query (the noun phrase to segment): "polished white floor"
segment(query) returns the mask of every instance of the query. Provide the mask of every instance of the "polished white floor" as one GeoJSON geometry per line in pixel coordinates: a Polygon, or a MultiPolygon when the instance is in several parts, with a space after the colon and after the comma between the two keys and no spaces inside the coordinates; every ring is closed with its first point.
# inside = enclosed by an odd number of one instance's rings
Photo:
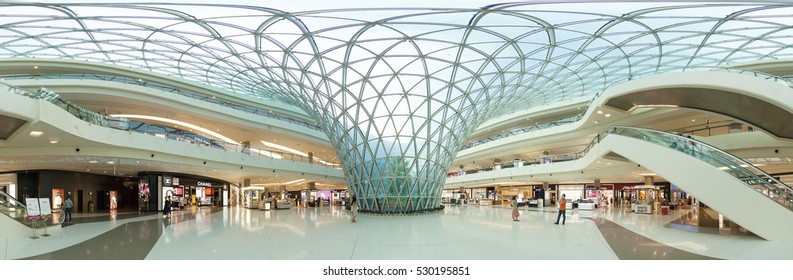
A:
{"type": "Polygon", "coordinates": [[[169,227],[146,259],[407,259],[616,259],[615,255],[591,221],[570,217],[566,226],[554,225],[555,212],[525,212],[520,222],[512,222],[509,209],[472,206],[450,206],[443,214],[403,217],[390,217],[359,215],[359,223],[351,223],[348,212],[339,207],[309,208],[272,211],[263,211],[234,208],[169,227]]]}
{"type": "MultiPolygon", "coordinates": [[[[533,210],[521,209],[520,222],[513,222],[510,217],[511,209],[498,207],[468,206],[448,205],[444,213],[420,216],[394,217],[359,215],[359,223],[350,223],[349,212],[339,207],[307,208],[270,211],[254,210],[232,207],[213,213],[207,208],[200,208],[192,220],[157,223],[164,228],[163,235],[151,236],[158,239],[145,259],[265,259],[289,260],[300,259],[367,260],[390,259],[402,260],[439,259],[491,260],[512,259],[618,259],[590,216],[608,219],[629,230],[669,246],[697,254],[724,259],[793,259],[793,242],[772,242],[753,237],[727,236],[687,232],[668,228],[663,225],[687,212],[679,211],[667,216],[635,214],[619,209],[589,211],[569,210],[566,225],[553,225],[556,215],[555,209],[533,210]]],[[[0,240],[0,251],[5,259],[24,258],[64,248],[80,242],[91,242],[91,238],[128,222],[152,219],[162,220],[162,216],[154,215],[117,221],[75,224],[50,237],[33,240],[25,238],[0,240]]]]}
{"type": "MultiPolygon", "coordinates": [[[[697,254],[723,259],[770,259],[793,260],[793,241],[767,241],[757,237],[719,235],[690,232],[664,227],[668,223],[693,210],[676,211],[669,215],[651,215],[626,212],[618,208],[605,211],[595,211],[595,215],[608,219],[631,231],[669,246],[697,254]]],[[[768,219],[768,223],[773,223],[773,219],[766,217],[757,217],[761,219],[768,219]]]]}

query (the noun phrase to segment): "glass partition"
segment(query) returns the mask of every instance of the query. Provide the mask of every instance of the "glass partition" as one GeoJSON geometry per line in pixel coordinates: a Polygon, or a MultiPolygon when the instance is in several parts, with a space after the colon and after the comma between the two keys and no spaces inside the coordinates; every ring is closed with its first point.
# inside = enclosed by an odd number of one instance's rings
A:
{"type": "Polygon", "coordinates": [[[4,215],[23,224],[27,226],[32,226],[31,222],[27,220],[28,215],[27,210],[25,204],[17,200],[4,192],[0,192],[0,214],[4,215]]]}
{"type": "Polygon", "coordinates": [[[793,210],[793,189],[750,163],[725,151],[700,141],[677,134],[643,128],[619,126],[614,126],[608,132],[657,144],[685,153],[729,174],[745,183],[746,185],[763,194],[774,201],[787,208],[793,210]]]}

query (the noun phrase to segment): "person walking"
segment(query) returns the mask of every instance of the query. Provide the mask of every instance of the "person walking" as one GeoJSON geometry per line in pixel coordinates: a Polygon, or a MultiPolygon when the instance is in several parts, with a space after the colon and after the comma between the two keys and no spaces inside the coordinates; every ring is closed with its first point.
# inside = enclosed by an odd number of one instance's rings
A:
{"type": "Polygon", "coordinates": [[[171,202],[170,197],[167,197],[164,203],[163,212],[163,218],[170,217],[171,211],[171,202]]]}
{"type": "Polygon", "coordinates": [[[351,202],[350,207],[351,205],[352,221],[354,223],[358,222],[356,220],[358,209],[358,204],[356,196],[353,196],[351,202]]]}
{"type": "Polygon", "coordinates": [[[514,196],[512,199],[512,217],[513,221],[519,221],[519,218],[518,220],[520,213],[519,215],[518,207],[517,196],[514,196]]]}
{"type": "Polygon", "coordinates": [[[72,213],[73,203],[70,197],[71,196],[67,196],[66,200],[64,203],[64,207],[65,214],[64,221],[68,223],[71,223],[72,217],[72,213]]]}
{"type": "Polygon", "coordinates": [[[565,216],[566,208],[566,201],[565,194],[562,194],[562,196],[559,202],[559,209],[556,221],[554,224],[559,224],[559,220],[561,216],[562,219],[562,225],[564,225],[566,220],[566,214],[565,216]]]}

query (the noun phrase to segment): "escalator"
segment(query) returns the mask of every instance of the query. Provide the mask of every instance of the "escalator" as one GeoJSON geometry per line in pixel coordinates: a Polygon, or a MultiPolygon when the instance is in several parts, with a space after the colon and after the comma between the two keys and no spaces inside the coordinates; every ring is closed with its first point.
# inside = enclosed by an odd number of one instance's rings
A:
{"type": "Polygon", "coordinates": [[[43,225],[51,226],[59,224],[63,221],[63,215],[61,215],[59,209],[53,209],[53,214],[46,216],[44,221],[35,221],[28,219],[28,215],[27,208],[24,203],[20,202],[4,192],[0,192],[0,230],[0,238],[32,236],[34,227],[40,229],[40,233],[44,233],[43,225]],[[55,218],[55,222],[51,221],[55,218]]]}
{"type": "Polygon", "coordinates": [[[793,189],[742,159],[708,144],[672,133],[635,127],[616,126],[599,135],[590,147],[601,155],[613,152],[651,170],[672,183],[679,186],[706,204],[752,232],[768,240],[793,240],[793,189]]]}

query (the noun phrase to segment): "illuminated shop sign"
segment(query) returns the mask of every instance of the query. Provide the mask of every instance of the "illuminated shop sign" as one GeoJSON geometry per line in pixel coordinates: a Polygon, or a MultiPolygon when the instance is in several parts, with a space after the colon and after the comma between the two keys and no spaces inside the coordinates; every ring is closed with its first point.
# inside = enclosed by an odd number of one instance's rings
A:
{"type": "Polygon", "coordinates": [[[200,182],[200,180],[197,184],[197,186],[210,187],[212,187],[212,184],[208,182],[200,182]]]}

